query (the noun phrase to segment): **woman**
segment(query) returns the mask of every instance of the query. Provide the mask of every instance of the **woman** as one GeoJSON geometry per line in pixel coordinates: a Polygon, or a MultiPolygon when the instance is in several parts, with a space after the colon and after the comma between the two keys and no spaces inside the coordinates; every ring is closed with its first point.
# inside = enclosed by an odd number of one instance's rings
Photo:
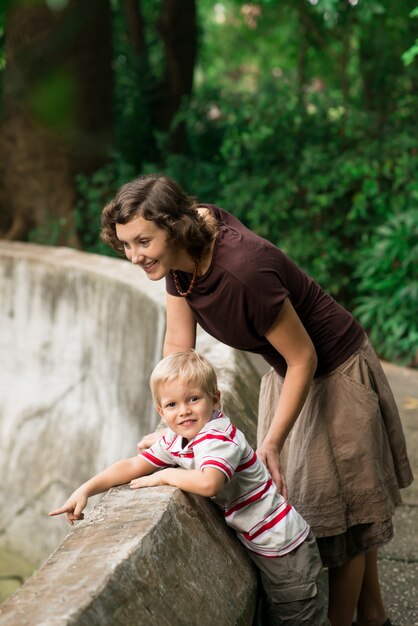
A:
{"type": "Polygon", "coordinates": [[[257,453],[268,468],[275,483],[309,522],[317,538],[324,565],[329,568],[329,618],[332,625],[349,626],[357,609],[357,625],[380,626],[389,624],[381,597],[377,569],[377,549],[389,541],[393,535],[392,518],[395,507],[401,502],[399,488],[408,486],[412,480],[402,428],[394,400],[377,358],[359,324],[309,277],[275,246],[245,228],[235,217],[215,206],[198,203],[182,191],[174,181],[162,175],[152,175],[139,178],[123,186],[102,213],[102,239],[145,271],[150,280],[166,279],[167,299],[167,324],[163,355],[195,347],[196,322],[220,341],[237,348],[261,354],[273,368],[263,379],[260,393],[259,442],[257,453]]]}

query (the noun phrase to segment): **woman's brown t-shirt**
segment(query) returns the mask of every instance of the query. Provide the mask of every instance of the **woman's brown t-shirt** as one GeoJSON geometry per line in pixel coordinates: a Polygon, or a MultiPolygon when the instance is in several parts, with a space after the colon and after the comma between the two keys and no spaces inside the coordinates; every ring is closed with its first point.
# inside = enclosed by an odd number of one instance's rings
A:
{"type": "MultiPolygon", "coordinates": [[[[267,340],[264,336],[275,322],[284,300],[288,297],[307,331],[316,349],[318,360],[316,376],[327,374],[344,362],[359,346],[364,336],[364,331],[354,318],[278,248],[271,243],[247,229],[236,217],[213,205],[199,205],[209,208],[218,222],[218,232],[209,269],[197,282],[187,300],[200,326],[217,339],[232,347],[260,354],[283,377],[286,371],[286,361],[267,340]]],[[[187,290],[191,281],[191,273],[176,271],[182,292],[187,290]]],[[[166,278],[166,288],[169,295],[178,296],[171,271],[166,278]]]]}

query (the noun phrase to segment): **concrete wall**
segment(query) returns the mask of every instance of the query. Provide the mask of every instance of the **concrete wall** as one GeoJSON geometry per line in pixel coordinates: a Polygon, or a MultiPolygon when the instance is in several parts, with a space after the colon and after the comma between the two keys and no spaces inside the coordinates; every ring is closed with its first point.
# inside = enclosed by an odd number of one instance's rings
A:
{"type": "Polygon", "coordinates": [[[121,456],[133,455],[139,435],[153,428],[157,422],[148,391],[148,376],[161,352],[164,318],[161,302],[163,285],[152,285],[137,269],[125,262],[65,249],[56,249],[30,245],[2,243],[0,247],[0,463],[0,542],[8,547],[22,552],[38,564],[50,553],[64,536],[62,526],[50,523],[45,514],[80,482],[121,456]]]}
{"type": "MultiPolygon", "coordinates": [[[[150,282],[141,271],[126,262],[69,250],[0,242],[0,520],[0,545],[16,550],[39,564],[61,541],[68,529],[64,521],[48,519],[47,511],[62,503],[75,486],[117,458],[135,453],[135,445],[140,435],[150,431],[158,423],[148,389],[149,372],[160,356],[164,325],[164,284],[150,282]]],[[[169,488],[148,490],[132,494],[127,488],[111,491],[77,527],[37,573],[0,608],[0,624],[149,624],[151,620],[159,624],[187,624],[185,611],[205,606],[205,624],[249,624],[254,600],[254,575],[242,550],[208,502],[169,488]]],[[[197,345],[216,365],[227,411],[254,444],[258,381],[257,373],[244,354],[228,349],[202,334],[197,345]]]]}

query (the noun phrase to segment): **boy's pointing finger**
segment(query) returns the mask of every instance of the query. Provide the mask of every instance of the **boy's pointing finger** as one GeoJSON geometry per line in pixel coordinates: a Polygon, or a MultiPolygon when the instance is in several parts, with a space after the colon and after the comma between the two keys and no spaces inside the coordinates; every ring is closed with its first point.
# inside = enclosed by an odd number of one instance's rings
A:
{"type": "Polygon", "coordinates": [[[65,506],[48,513],[48,516],[54,516],[59,515],[68,511],[67,506],[66,508],[65,506]]]}

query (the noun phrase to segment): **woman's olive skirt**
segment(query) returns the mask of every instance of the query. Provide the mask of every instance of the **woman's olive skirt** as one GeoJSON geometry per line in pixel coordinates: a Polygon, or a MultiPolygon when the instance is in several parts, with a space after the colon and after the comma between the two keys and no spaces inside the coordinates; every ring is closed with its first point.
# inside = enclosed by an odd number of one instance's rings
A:
{"type": "MultiPolygon", "coordinates": [[[[281,462],[285,473],[290,501],[309,523],[317,539],[324,565],[330,567],[340,566],[351,558],[382,546],[392,538],[393,532],[391,519],[396,506],[401,503],[400,489],[411,484],[413,477],[406,450],[405,438],[394,398],[383,370],[367,337],[355,353],[332,373],[314,380],[302,411],[291,431],[281,454],[281,462]]],[[[271,369],[262,379],[260,394],[258,442],[262,441],[268,429],[279,398],[283,379],[271,369]]]]}

